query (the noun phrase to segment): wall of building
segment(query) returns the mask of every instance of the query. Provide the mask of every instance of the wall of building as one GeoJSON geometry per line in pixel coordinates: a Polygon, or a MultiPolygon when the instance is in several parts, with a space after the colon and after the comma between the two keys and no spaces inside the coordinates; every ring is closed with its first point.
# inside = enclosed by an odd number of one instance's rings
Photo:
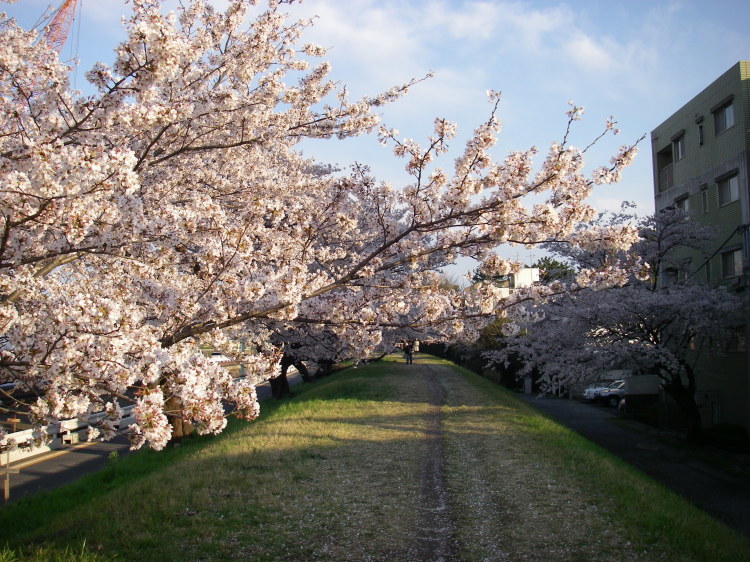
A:
{"type": "MultiPolygon", "coordinates": [[[[687,207],[695,221],[717,227],[713,250],[717,252],[704,267],[705,257],[694,251],[690,257],[696,281],[725,285],[747,299],[750,256],[745,237],[737,228],[750,222],[750,62],[741,60],[651,132],[655,206],[657,211],[672,205],[687,207]],[[734,248],[743,248],[745,274],[737,278],[723,279],[721,252],[734,248]],[[722,206],[719,201],[718,178],[737,170],[739,199],[722,206]],[[716,131],[713,111],[731,97],[734,111],[734,125],[721,132],[716,131]],[[684,156],[677,158],[672,143],[682,135],[684,142],[684,156]],[[670,168],[660,170],[669,155],[672,161],[670,168]]],[[[696,398],[704,414],[704,424],[729,423],[743,425],[750,431],[750,383],[748,354],[745,347],[722,355],[714,355],[698,364],[698,390],[696,398]]],[[[745,325],[745,340],[749,337],[745,325]]],[[[746,301],[745,310],[750,312],[746,301]]]]}
{"type": "MultiPolygon", "coordinates": [[[[736,227],[750,222],[750,200],[748,188],[750,176],[750,61],[740,61],[656,128],[651,135],[653,156],[655,207],[657,211],[671,205],[683,206],[686,198],[688,208],[696,221],[717,227],[716,244],[727,248],[743,245],[743,237],[736,227]],[[658,154],[671,150],[674,138],[683,134],[686,155],[671,164],[672,186],[667,188],[660,184],[658,154]],[[723,206],[719,202],[718,178],[736,170],[740,189],[739,199],[723,206]],[[733,95],[734,125],[721,133],[716,133],[712,109],[733,95]]],[[[721,255],[716,255],[700,274],[710,283],[721,283],[721,255]]],[[[693,258],[695,268],[704,260],[696,253],[693,258]]]]}

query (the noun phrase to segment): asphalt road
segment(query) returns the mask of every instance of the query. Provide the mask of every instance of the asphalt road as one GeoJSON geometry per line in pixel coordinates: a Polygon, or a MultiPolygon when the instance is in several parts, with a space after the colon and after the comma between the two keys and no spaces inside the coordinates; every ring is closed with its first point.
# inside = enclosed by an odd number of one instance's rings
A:
{"type": "Polygon", "coordinates": [[[10,475],[10,502],[15,501],[27,495],[32,495],[40,491],[53,489],[75,481],[85,474],[99,470],[105,466],[109,455],[115,450],[121,456],[129,453],[129,445],[126,439],[122,438],[107,442],[90,442],[78,444],[19,461],[11,464],[11,468],[19,469],[19,473],[10,475]]]}
{"type": "Polygon", "coordinates": [[[697,506],[750,538],[750,483],[747,478],[750,455],[732,455],[721,450],[688,445],[682,436],[630,420],[626,424],[626,428],[613,422],[618,415],[614,408],[578,402],[574,400],[528,395],[518,396],[554,419],[619,457],[690,501],[697,506]]]}

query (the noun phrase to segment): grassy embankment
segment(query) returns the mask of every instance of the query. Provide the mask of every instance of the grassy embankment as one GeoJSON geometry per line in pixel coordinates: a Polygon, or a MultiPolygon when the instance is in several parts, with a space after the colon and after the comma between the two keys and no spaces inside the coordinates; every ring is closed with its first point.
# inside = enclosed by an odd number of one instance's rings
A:
{"type": "Polygon", "coordinates": [[[187,559],[304,560],[406,559],[413,556],[420,499],[420,471],[428,449],[424,433],[431,415],[429,379],[437,380],[443,395],[441,414],[445,460],[445,484],[449,492],[456,556],[461,559],[602,559],[733,560],[750,559],[750,544],[742,537],[590,443],[535,412],[511,394],[481,378],[440,361],[420,355],[419,366],[387,361],[343,372],[318,383],[295,388],[296,398],[282,403],[265,402],[260,420],[249,424],[236,422],[222,436],[197,438],[160,453],[145,451],[111,462],[106,469],[65,488],[0,508],[0,560],[183,560],[187,559]]]}

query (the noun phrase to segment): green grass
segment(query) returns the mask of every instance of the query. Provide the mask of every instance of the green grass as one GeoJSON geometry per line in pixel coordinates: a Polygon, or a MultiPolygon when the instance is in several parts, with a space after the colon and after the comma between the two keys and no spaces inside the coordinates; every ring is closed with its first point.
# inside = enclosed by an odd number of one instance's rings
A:
{"type": "MultiPolygon", "coordinates": [[[[507,410],[494,416],[503,418],[503,422],[493,421],[496,429],[501,422],[505,427],[505,435],[515,433],[520,437],[517,446],[545,452],[536,462],[543,465],[542,473],[548,478],[555,474],[562,474],[565,479],[556,486],[571,487],[583,491],[588,501],[607,512],[610,521],[621,526],[626,534],[626,541],[647,558],[662,558],[678,560],[750,560],[750,545],[744,537],[713,518],[634,468],[596,445],[541,414],[537,410],[515,398],[512,393],[458,367],[454,368],[463,372],[464,377],[485,396],[488,403],[499,405],[507,410]]],[[[492,466],[500,462],[495,454],[485,465],[492,466]]],[[[596,537],[596,529],[589,529],[585,536],[596,537]]],[[[617,559],[617,550],[609,553],[617,559]]]]}
{"type": "Polygon", "coordinates": [[[105,469],[70,486],[19,501],[0,509],[0,560],[196,560],[405,559],[412,551],[420,498],[419,474],[427,449],[424,435],[430,410],[427,376],[432,369],[443,390],[442,416],[446,476],[461,559],[495,558],[501,552],[538,559],[583,559],[592,558],[691,560],[750,560],[750,547],[744,538],[581,437],[549,420],[504,390],[475,375],[435,359],[419,356],[421,365],[408,366],[390,360],[340,372],[314,384],[295,387],[293,400],[264,402],[260,419],[251,423],[232,421],[224,435],[190,439],[159,453],[144,451],[112,461],[105,469]]]}
{"type": "Polygon", "coordinates": [[[86,562],[96,562],[110,559],[88,551],[85,542],[77,549],[66,548],[61,549],[42,547],[24,547],[14,550],[7,548],[0,550],[0,562],[18,562],[22,561],[45,562],[67,562],[71,561],[86,562]]]}

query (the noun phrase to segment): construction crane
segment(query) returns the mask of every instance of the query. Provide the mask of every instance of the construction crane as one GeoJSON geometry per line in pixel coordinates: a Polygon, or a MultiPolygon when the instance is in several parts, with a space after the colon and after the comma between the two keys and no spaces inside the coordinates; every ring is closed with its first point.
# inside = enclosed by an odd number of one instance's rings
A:
{"type": "Polygon", "coordinates": [[[52,15],[50,21],[44,29],[42,33],[42,40],[59,53],[60,53],[69,33],[74,17],[76,7],[78,0],[64,0],[58,8],[52,15]]]}

